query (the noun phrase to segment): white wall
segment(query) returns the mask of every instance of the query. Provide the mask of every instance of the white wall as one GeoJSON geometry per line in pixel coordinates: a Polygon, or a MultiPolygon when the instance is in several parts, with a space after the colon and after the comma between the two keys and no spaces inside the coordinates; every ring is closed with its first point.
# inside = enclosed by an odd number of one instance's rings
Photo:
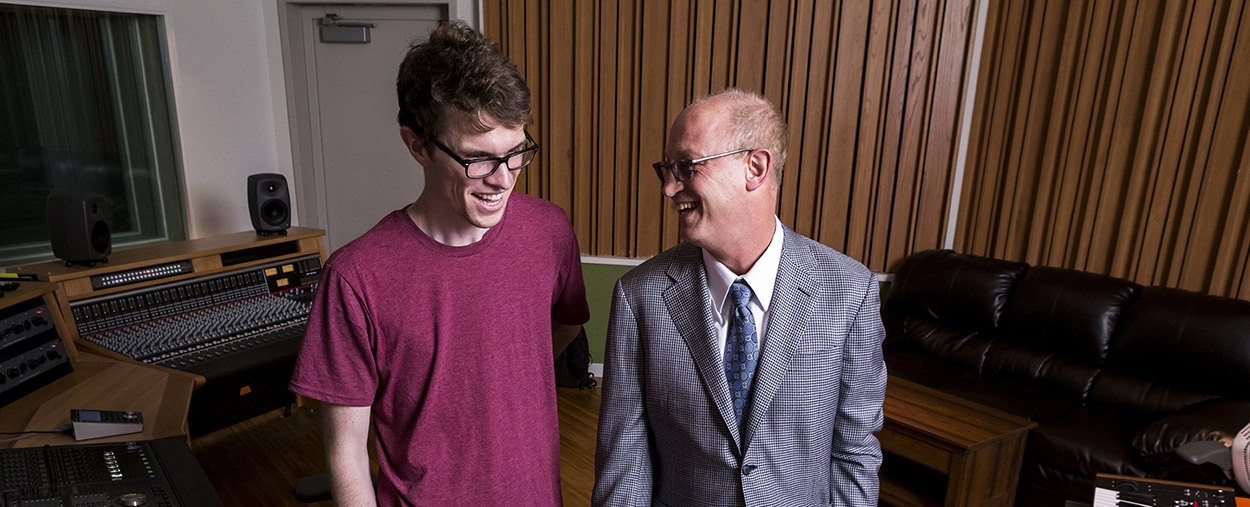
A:
{"type": "Polygon", "coordinates": [[[289,138],[285,133],[285,95],[281,81],[275,84],[271,65],[278,68],[277,78],[281,79],[281,61],[271,61],[266,25],[276,22],[276,15],[267,16],[259,0],[167,0],[166,24],[170,40],[170,59],[182,151],[183,169],[191,237],[199,237],[250,230],[251,224],[247,211],[246,178],[252,173],[276,172],[292,178],[289,138]],[[279,136],[277,119],[282,119],[283,130],[279,136]]]}
{"type": "MultiPolygon", "coordinates": [[[[246,194],[246,175],[270,171],[283,174],[293,183],[293,174],[277,5],[286,0],[5,0],[12,3],[164,15],[169,44],[170,63],[183,166],[184,185],[191,238],[250,230],[246,194]]],[[[453,16],[480,20],[478,0],[456,0],[453,16]]],[[[398,3],[420,3],[412,0],[402,0],[398,3]]],[[[300,224],[298,215],[292,223],[300,224]]]]}

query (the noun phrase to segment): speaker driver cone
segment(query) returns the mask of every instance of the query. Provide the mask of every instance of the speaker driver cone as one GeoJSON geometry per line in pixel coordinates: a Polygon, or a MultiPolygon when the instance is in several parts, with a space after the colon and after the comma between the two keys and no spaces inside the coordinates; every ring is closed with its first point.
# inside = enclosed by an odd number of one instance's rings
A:
{"type": "Polygon", "coordinates": [[[288,208],[284,202],[276,199],[265,202],[263,206],[263,213],[265,222],[270,225],[276,227],[281,226],[286,222],[289,215],[288,208]]]}
{"type": "Polygon", "coordinates": [[[111,234],[107,223],[100,221],[95,223],[92,228],[91,241],[91,245],[94,250],[102,255],[107,253],[111,246],[111,234]]]}

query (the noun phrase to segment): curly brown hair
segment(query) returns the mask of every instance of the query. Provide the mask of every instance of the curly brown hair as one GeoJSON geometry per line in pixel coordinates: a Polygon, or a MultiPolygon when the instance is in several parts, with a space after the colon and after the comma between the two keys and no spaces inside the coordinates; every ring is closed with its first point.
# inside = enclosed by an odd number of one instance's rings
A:
{"type": "Polygon", "coordinates": [[[412,44],[399,70],[397,80],[398,124],[411,129],[422,142],[428,145],[431,138],[441,131],[446,111],[451,108],[476,116],[486,115],[509,128],[521,128],[531,120],[530,90],[516,67],[496,44],[459,20],[442,21],[425,41],[412,44]]]}

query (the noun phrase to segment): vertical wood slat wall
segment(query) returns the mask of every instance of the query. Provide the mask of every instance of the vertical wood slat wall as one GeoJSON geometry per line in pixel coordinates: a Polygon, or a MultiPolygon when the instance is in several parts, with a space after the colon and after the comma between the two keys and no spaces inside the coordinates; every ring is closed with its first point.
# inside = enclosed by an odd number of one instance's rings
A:
{"type": "Polygon", "coordinates": [[[1198,0],[1190,2],[1159,2],[1152,0],[1051,0],[1020,2],[994,2],[990,5],[955,249],[969,253],[1097,272],[1131,279],[1146,285],[1163,285],[1250,300],[1250,208],[1250,151],[1250,3],[1243,0],[1198,0]]]}
{"type": "Polygon", "coordinates": [[[485,31],[517,64],[534,93],[535,122],[530,129],[544,148],[537,162],[523,172],[517,190],[554,201],[570,214],[584,254],[648,257],[678,243],[674,213],[649,165],[661,158],[669,124],[690,100],[732,86],[760,92],[780,107],[790,126],[791,138],[778,214],[784,223],[881,271],[889,270],[910,252],[942,246],[953,185],[955,152],[972,37],[975,0],[842,1],[806,0],[485,0],[485,31]]]}

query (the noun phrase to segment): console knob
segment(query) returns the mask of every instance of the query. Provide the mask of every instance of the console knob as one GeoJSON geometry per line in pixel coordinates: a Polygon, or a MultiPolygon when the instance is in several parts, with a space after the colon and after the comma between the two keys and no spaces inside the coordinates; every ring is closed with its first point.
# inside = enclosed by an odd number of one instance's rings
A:
{"type": "Polygon", "coordinates": [[[142,507],[149,504],[145,495],[141,493],[128,493],[120,496],[114,501],[114,504],[121,507],[142,507]]]}
{"type": "Polygon", "coordinates": [[[1114,487],[1115,490],[1123,492],[1130,492],[1138,490],[1138,486],[1137,482],[1130,480],[1118,480],[1114,487]]]}

